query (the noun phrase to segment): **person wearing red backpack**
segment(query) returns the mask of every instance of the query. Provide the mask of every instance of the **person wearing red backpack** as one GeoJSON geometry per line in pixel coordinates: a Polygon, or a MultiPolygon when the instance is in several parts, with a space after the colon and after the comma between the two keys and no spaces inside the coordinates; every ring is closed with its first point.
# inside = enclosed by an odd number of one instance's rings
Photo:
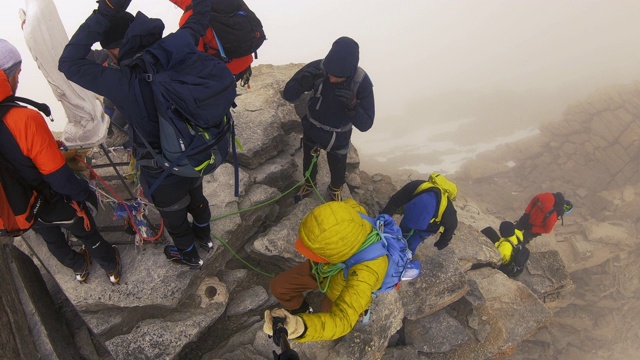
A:
{"type": "Polygon", "coordinates": [[[43,117],[39,112],[16,103],[24,100],[15,97],[21,69],[21,56],[15,47],[6,40],[0,39],[0,106],[5,114],[0,123],[0,151],[4,157],[21,177],[27,183],[45,199],[38,210],[32,229],[46,242],[49,251],[60,263],[74,271],[76,280],[85,282],[90,272],[91,259],[95,260],[104,270],[112,284],[119,283],[121,274],[119,251],[101,236],[92,215],[98,208],[98,198],[87,182],[77,177],[69,167],[43,117]],[[82,242],[84,246],[79,253],[69,246],[62,229],[66,229],[82,242]]]}
{"type": "MultiPolygon", "coordinates": [[[[249,54],[241,57],[225,59],[226,66],[229,69],[236,79],[236,81],[242,80],[246,75],[246,80],[242,81],[247,83],[251,74],[251,65],[253,61],[253,54],[249,54]]],[[[218,42],[214,33],[212,27],[208,27],[204,36],[200,38],[198,46],[199,49],[215,56],[221,57],[218,42]]],[[[168,0],[170,1],[184,11],[179,21],[179,26],[182,27],[183,25],[193,13],[192,4],[192,0],[168,0]]]]}
{"type": "Polygon", "coordinates": [[[534,238],[543,234],[547,234],[551,232],[558,219],[563,219],[564,214],[569,214],[573,209],[573,205],[571,201],[565,199],[562,193],[558,192],[554,193],[547,192],[538,194],[531,199],[524,213],[516,223],[516,229],[520,230],[524,232],[524,243],[527,244],[534,238]]]}

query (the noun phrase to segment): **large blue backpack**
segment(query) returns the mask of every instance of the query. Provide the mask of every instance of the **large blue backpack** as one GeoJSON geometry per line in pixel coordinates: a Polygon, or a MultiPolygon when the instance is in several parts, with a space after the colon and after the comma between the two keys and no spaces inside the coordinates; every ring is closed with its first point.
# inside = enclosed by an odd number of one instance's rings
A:
{"type": "Polygon", "coordinates": [[[235,79],[224,63],[212,56],[198,50],[189,35],[183,32],[176,32],[160,40],[145,50],[134,59],[134,64],[143,68],[143,73],[137,80],[137,98],[148,113],[155,111],[158,119],[161,149],[155,149],[139,134],[147,149],[147,159],[138,160],[139,165],[165,168],[165,170],[154,184],[149,184],[149,196],[170,172],[185,177],[201,177],[214,171],[227,157],[231,145],[235,157],[235,148],[233,120],[230,111],[236,95],[235,79]],[[154,107],[144,103],[140,88],[148,85],[153,93],[154,107]]]}
{"type": "Polygon", "coordinates": [[[394,290],[402,280],[406,269],[412,257],[412,253],[408,248],[407,243],[402,235],[402,231],[395,222],[389,215],[383,214],[379,215],[374,219],[363,214],[359,214],[362,218],[370,222],[375,230],[379,233],[381,239],[356,253],[344,262],[344,278],[347,278],[350,268],[355,265],[363,262],[372,260],[386,255],[389,261],[388,268],[381,286],[378,290],[374,291],[374,295],[394,290]]]}

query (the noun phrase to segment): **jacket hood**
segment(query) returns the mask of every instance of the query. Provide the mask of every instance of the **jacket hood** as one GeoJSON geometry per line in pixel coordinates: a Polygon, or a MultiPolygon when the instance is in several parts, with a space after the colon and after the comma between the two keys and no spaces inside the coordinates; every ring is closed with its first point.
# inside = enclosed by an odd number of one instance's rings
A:
{"type": "Polygon", "coordinates": [[[333,264],[344,262],[358,250],[372,229],[372,225],[358,214],[361,213],[366,214],[366,210],[350,198],[342,202],[332,201],[314,208],[302,221],[299,230],[300,241],[310,250],[333,264]]]}
{"type": "Polygon", "coordinates": [[[353,76],[357,69],[359,61],[359,46],[357,42],[348,37],[339,37],[333,44],[331,49],[325,58],[323,64],[323,66],[328,74],[337,77],[343,77],[347,78],[353,76]]]}
{"type": "Polygon", "coordinates": [[[120,46],[119,57],[118,61],[121,62],[130,59],[162,38],[162,35],[165,27],[163,22],[159,19],[147,17],[144,13],[138,12],[125,35],[120,46]]]}
{"type": "Polygon", "coordinates": [[[3,70],[0,70],[0,101],[1,101],[14,94],[13,93],[8,78],[3,70]]]}

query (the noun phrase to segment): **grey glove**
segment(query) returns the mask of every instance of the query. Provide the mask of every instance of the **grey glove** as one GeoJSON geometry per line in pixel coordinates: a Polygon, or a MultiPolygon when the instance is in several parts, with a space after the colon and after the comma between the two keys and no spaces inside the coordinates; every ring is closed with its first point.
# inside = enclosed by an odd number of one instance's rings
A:
{"type": "Polygon", "coordinates": [[[309,91],[312,90],[314,85],[317,80],[321,79],[324,75],[321,70],[311,67],[303,70],[298,80],[298,86],[305,91],[309,91]]]}
{"type": "Polygon", "coordinates": [[[358,102],[351,89],[345,88],[336,88],[335,93],[336,97],[342,101],[345,105],[345,110],[349,112],[353,112],[357,106],[358,102]]]}

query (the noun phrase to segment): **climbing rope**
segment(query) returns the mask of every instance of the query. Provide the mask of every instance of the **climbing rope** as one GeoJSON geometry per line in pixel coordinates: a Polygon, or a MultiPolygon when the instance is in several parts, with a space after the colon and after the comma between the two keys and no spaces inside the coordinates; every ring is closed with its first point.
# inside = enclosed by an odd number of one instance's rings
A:
{"type": "MultiPolygon", "coordinates": [[[[332,276],[344,270],[346,265],[344,263],[330,264],[316,263],[310,260],[312,267],[312,272],[316,279],[316,281],[321,292],[325,293],[331,280],[332,276]],[[323,287],[322,283],[324,280],[326,280],[323,287]]],[[[374,243],[383,239],[383,234],[381,229],[379,229],[380,225],[379,223],[378,226],[373,228],[371,232],[367,236],[365,240],[358,249],[354,255],[358,253],[374,243]]]]}
{"type": "MultiPolygon", "coordinates": [[[[86,166],[92,176],[99,180],[102,185],[106,188],[117,201],[117,203],[123,204],[126,211],[128,215],[131,225],[139,238],[145,241],[155,241],[159,239],[162,235],[164,230],[164,223],[161,218],[160,224],[160,228],[155,236],[151,238],[143,236],[139,230],[133,215],[130,210],[126,203],[108,183],[99,175],[95,171],[82,157],[78,156],[76,158],[84,165],[86,166]]],[[[130,193],[132,191],[128,190],[130,193]]]]}

